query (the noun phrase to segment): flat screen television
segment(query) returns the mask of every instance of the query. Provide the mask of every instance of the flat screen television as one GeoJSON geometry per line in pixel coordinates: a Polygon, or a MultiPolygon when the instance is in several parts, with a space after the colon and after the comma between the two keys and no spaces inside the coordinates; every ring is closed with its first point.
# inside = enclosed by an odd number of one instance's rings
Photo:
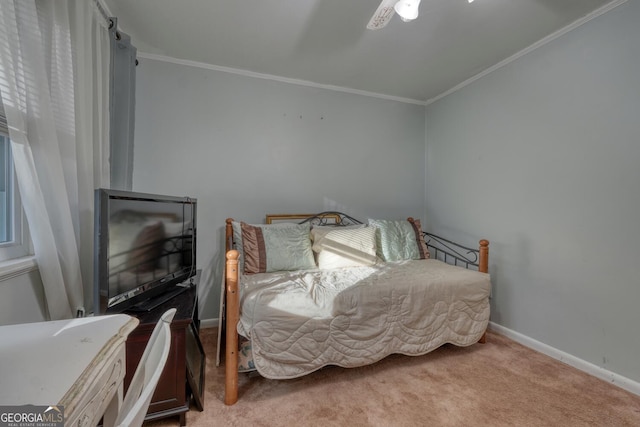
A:
{"type": "Polygon", "coordinates": [[[183,288],[182,284],[196,274],[196,258],[197,200],[190,197],[177,197],[98,188],[95,192],[94,290],[94,314],[116,313],[131,310],[138,310],[151,300],[161,303],[163,298],[169,298],[183,288]]]}

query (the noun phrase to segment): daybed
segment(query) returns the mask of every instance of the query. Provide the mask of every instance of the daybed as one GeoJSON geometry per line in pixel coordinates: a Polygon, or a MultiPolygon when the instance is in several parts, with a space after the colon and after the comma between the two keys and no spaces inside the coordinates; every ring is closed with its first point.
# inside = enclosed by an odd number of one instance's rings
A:
{"type": "Polygon", "coordinates": [[[373,363],[395,352],[413,356],[425,354],[447,343],[465,347],[482,340],[489,320],[488,240],[481,240],[479,250],[471,249],[422,231],[419,220],[394,221],[370,220],[366,224],[339,212],[325,212],[315,215],[267,215],[267,225],[250,225],[228,219],[226,229],[227,244],[224,305],[227,311],[224,323],[226,343],[225,364],[225,404],[233,404],[237,401],[239,337],[246,339],[252,354],[251,365],[264,377],[275,379],[295,378],[329,365],[356,367],[373,363]],[[283,222],[302,219],[299,223],[283,222]]]}

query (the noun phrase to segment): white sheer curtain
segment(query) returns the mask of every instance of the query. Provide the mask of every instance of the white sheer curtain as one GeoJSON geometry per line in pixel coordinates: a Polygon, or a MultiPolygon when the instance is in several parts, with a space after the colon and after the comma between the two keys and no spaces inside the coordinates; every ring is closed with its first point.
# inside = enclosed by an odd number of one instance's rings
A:
{"type": "Polygon", "coordinates": [[[93,188],[108,185],[108,161],[104,154],[108,138],[108,75],[109,60],[108,33],[104,20],[95,10],[95,3],[84,0],[0,0],[0,88],[7,118],[19,188],[30,230],[40,274],[43,282],[49,317],[55,319],[72,317],[91,299],[93,234],[93,188]],[[85,300],[85,289],[89,291],[85,300]]]}
{"type": "Polygon", "coordinates": [[[110,90],[110,34],[107,22],[98,9],[94,1],[80,0],[69,1],[72,19],[70,20],[72,48],[74,54],[75,75],[76,139],[78,178],[77,210],[79,229],[79,244],[80,262],[84,286],[84,297],[85,307],[93,307],[93,297],[94,189],[102,187],[108,188],[110,184],[110,136],[109,96],[110,90]]]}

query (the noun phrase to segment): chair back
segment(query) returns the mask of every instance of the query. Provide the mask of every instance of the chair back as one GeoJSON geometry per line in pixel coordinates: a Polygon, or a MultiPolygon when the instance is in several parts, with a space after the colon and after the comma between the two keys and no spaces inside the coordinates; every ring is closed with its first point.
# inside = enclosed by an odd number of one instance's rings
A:
{"type": "Polygon", "coordinates": [[[171,334],[170,325],[177,310],[173,308],[166,311],[156,325],[153,331],[132,379],[117,417],[115,425],[121,427],[140,427],[144,420],[152,397],[168,357],[171,341],[171,334]]]}

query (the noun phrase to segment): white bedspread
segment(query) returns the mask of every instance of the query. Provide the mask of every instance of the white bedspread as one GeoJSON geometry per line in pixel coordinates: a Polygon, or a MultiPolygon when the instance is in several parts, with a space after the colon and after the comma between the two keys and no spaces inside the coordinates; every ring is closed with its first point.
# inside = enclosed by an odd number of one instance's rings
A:
{"type": "Polygon", "coordinates": [[[301,376],[327,365],[355,367],[373,363],[393,353],[420,355],[429,352],[446,343],[464,346],[476,343],[485,331],[489,320],[490,278],[487,274],[452,266],[436,260],[416,260],[380,264],[368,267],[255,274],[242,276],[240,280],[241,310],[238,332],[251,340],[254,363],[259,373],[268,378],[283,379],[301,376]]]}

